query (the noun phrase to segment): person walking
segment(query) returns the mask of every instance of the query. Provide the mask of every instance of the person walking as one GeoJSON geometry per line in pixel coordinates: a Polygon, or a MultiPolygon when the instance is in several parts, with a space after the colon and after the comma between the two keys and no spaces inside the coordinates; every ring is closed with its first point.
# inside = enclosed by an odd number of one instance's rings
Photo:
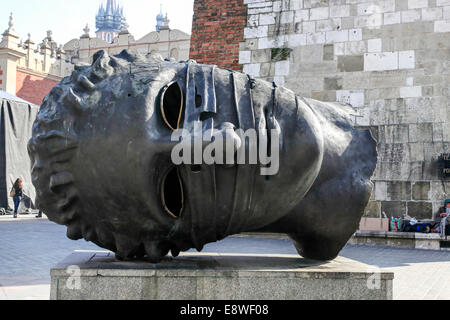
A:
{"type": "Polygon", "coordinates": [[[14,205],[14,218],[17,218],[17,214],[20,203],[22,200],[24,195],[23,190],[23,182],[21,178],[17,179],[13,186],[12,190],[11,188],[10,196],[13,197],[14,205]]]}
{"type": "Polygon", "coordinates": [[[444,207],[442,211],[443,211],[441,215],[442,218],[441,223],[441,233],[444,237],[450,235],[450,199],[446,199],[444,203],[444,207]]]}

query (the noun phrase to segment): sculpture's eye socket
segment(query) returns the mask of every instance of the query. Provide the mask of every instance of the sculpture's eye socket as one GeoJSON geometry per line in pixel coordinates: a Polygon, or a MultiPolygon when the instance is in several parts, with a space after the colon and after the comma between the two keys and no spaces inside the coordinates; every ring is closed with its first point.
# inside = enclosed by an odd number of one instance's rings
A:
{"type": "Polygon", "coordinates": [[[175,166],[167,173],[163,180],[161,188],[161,192],[162,202],[164,209],[171,217],[176,219],[180,218],[182,213],[184,209],[184,194],[183,185],[177,168],[175,166]]]}
{"type": "Polygon", "coordinates": [[[184,113],[184,104],[183,93],[181,88],[176,81],[172,83],[163,88],[161,99],[161,113],[164,121],[167,126],[173,131],[181,127],[184,113]]]}

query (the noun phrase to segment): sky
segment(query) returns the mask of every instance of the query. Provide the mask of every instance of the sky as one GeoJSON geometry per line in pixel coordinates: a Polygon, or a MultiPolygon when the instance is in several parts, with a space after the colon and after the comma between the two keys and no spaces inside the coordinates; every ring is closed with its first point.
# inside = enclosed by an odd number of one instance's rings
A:
{"type": "MultiPolygon", "coordinates": [[[[27,40],[27,34],[31,33],[31,38],[36,44],[46,38],[46,30],[52,30],[54,40],[58,43],[63,44],[82,35],[84,27],[89,24],[91,36],[95,36],[95,16],[101,3],[107,4],[105,0],[0,0],[0,34],[8,28],[9,15],[12,11],[14,18],[14,28],[22,40],[27,40]]],[[[160,5],[162,5],[164,13],[168,13],[171,29],[179,29],[190,34],[191,30],[194,0],[118,0],[124,7],[124,13],[130,26],[129,30],[136,40],[155,30],[156,22],[156,16],[160,11],[160,5]]]]}

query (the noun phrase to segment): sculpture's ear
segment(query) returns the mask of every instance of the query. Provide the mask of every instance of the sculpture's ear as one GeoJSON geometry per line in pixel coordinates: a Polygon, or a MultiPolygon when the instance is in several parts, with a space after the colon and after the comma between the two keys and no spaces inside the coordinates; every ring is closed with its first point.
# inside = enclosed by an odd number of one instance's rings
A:
{"type": "Polygon", "coordinates": [[[92,65],[96,64],[98,61],[105,60],[109,59],[109,56],[107,52],[103,50],[101,50],[97,52],[93,55],[93,63],[92,65]]]}
{"type": "Polygon", "coordinates": [[[131,54],[128,50],[124,49],[117,57],[118,57],[131,63],[135,61],[137,57],[131,54]]]}
{"type": "Polygon", "coordinates": [[[160,105],[161,114],[164,121],[167,126],[173,131],[180,128],[182,124],[184,113],[184,101],[183,92],[181,88],[177,82],[173,82],[168,85],[164,87],[161,94],[160,105]]]}

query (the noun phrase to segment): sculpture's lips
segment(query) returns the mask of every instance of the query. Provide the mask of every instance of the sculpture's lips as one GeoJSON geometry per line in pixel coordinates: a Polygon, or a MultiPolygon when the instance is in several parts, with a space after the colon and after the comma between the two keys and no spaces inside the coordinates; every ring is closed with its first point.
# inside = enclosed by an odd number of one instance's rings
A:
{"type": "Polygon", "coordinates": [[[185,192],[185,205],[186,209],[182,219],[183,226],[187,228],[192,242],[197,250],[201,251],[204,244],[217,241],[217,227],[216,223],[217,213],[216,203],[217,197],[216,174],[216,167],[213,165],[206,165],[184,165],[177,167],[180,180],[185,192]]]}
{"type": "Polygon", "coordinates": [[[201,251],[205,243],[217,241],[216,228],[216,205],[215,166],[201,165],[187,165],[177,166],[173,165],[166,170],[162,176],[160,188],[161,202],[163,213],[168,215],[174,220],[180,220],[182,226],[182,233],[188,233],[193,245],[197,250],[201,251]]]}

